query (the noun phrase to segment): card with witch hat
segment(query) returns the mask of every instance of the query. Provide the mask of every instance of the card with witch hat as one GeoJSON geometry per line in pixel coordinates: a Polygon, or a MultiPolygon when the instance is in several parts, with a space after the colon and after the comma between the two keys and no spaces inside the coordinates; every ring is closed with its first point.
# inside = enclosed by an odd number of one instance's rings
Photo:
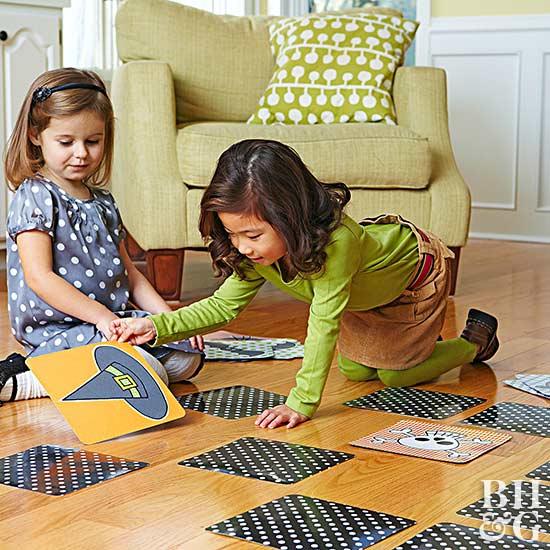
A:
{"type": "Polygon", "coordinates": [[[89,345],[27,359],[27,364],[45,388],[54,403],[80,440],[87,445],[162,424],[183,417],[186,413],[174,396],[153,370],[130,344],[109,342],[89,345]]]}

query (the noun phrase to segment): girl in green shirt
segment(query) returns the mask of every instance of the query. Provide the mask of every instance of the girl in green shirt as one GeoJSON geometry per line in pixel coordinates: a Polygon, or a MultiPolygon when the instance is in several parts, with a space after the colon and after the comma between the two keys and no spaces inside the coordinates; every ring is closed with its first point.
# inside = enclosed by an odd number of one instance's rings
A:
{"type": "Polygon", "coordinates": [[[143,319],[119,319],[110,324],[115,339],[136,345],[147,342],[158,345],[214,330],[232,321],[251,301],[265,282],[269,281],[286,293],[310,304],[303,362],[285,404],[264,411],[256,420],[257,426],[272,428],[285,425],[291,428],[311,418],[319,405],[337,343],[339,348],[338,367],[351,380],[380,380],[389,386],[407,386],[430,380],[462,364],[491,357],[498,347],[496,318],[472,309],[462,336],[451,340],[437,342],[443,324],[450,285],[449,260],[453,255],[439,239],[397,216],[387,215],[357,223],[343,213],[343,209],[350,199],[350,192],[343,183],[325,184],[316,179],[293,149],[279,142],[264,140],[245,140],[232,146],[221,155],[214,176],[201,201],[200,232],[208,245],[216,275],[227,278],[212,296],[170,313],[163,313],[143,319]]]}

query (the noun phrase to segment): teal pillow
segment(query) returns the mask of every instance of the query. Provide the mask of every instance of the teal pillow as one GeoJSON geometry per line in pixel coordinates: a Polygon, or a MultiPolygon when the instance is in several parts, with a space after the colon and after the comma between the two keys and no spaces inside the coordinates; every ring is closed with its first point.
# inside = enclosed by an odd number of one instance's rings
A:
{"type": "Polygon", "coordinates": [[[355,122],[377,122],[396,123],[395,111],[391,94],[394,75],[414,37],[419,23],[394,16],[365,13],[347,14],[323,14],[278,20],[269,26],[271,48],[276,60],[276,68],[267,89],[259,101],[259,109],[246,121],[251,124],[305,124],[355,122]]]}

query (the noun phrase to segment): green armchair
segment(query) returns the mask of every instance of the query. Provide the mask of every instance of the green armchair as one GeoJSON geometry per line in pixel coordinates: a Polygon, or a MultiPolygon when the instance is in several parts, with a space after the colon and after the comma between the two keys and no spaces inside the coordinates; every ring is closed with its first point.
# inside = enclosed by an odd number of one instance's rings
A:
{"type": "MultiPolygon", "coordinates": [[[[440,236],[456,255],[453,265],[453,294],[461,249],[466,243],[470,217],[470,193],[455,164],[448,131],[446,77],[443,70],[424,67],[402,67],[397,70],[393,89],[398,125],[355,123],[305,126],[247,125],[244,121],[254,112],[275,67],[270,49],[267,26],[271,18],[219,16],[163,0],[126,0],[119,9],[116,22],[118,52],[124,64],[114,72],[112,94],[117,122],[112,188],[131,238],[129,248],[132,258],[145,260],[148,278],[166,299],[179,299],[185,250],[205,247],[198,232],[199,202],[220,154],[235,141],[250,138],[276,139],[293,146],[320,180],[345,182],[353,194],[347,212],[356,219],[393,211],[440,236]]],[[[396,13],[388,9],[370,8],[375,12],[396,13]]]]}

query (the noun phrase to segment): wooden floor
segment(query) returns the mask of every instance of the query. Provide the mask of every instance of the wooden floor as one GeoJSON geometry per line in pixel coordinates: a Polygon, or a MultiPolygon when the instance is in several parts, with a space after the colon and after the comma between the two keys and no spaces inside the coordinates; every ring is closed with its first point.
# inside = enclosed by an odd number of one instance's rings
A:
{"type": "MultiPolygon", "coordinates": [[[[186,549],[253,548],[258,546],[204,531],[205,527],[286,494],[300,493],[415,519],[418,524],[371,548],[390,549],[434,523],[445,521],[479,527],[480,521],[459,516],[454,512],[482,496],[482,479],[516,480],[550,458],[550,440],[516,433],[510,442],[464,466],[355,448],[347,443],[405,418],[398,415],[343,407],[342,402],[382,388],[379,382],[354,383],[345,380],[333,366],[324,395],[323,403],[314,420],[292,430],[263,431],[254,427],[252,418],[225,420],[191,411],[184,418],[162,427],[88,447],[83,447],[48,398],[5,405],[0,409],[0,457],[43,443],[76,447],[151,463],[150,467],[60,498],[0,485],[0,548],[181,548],[186,549]],[[177,466],[177,462],[243,436],[258,436],[354,453],[356,458],[290,486],[177,466]]],[[[501,349],[488,366],[465,366],[422,388],[473,395],[488,399],[485,404],[443,422],[451,424],[500,400],[548,406],[542,399],[505,386],[502,381],[516,373],[550,373],[550,246],[489,241],[471,241],[463,253],[457,296],[451,300],[443,336],[448,339],[460,333],[469,307],[474,306],[497,315],[500,321],[501,349]]],[[[296,360],[249,363],[219,363],[207,365],[194,384],[173,385],[176,394],[242,383],[281,393],[289,392],[300,363],[296,360]]],[[[236,331],[263,336],[304,338],[307,308],[268,288],[259,295],[244,315],[231,328],[236,331]]],[[[209,275],[209,265],[205,253],[190,253],[185,270],[183,299],[187,302],[206,295],[215,285],[209,275]]],[[[0,291],[0,356],[19,348],[9,334],[5,291],[0,291]]],[[[550,541],[550,536],[541,535],[541,540],[550,541]]]]}

